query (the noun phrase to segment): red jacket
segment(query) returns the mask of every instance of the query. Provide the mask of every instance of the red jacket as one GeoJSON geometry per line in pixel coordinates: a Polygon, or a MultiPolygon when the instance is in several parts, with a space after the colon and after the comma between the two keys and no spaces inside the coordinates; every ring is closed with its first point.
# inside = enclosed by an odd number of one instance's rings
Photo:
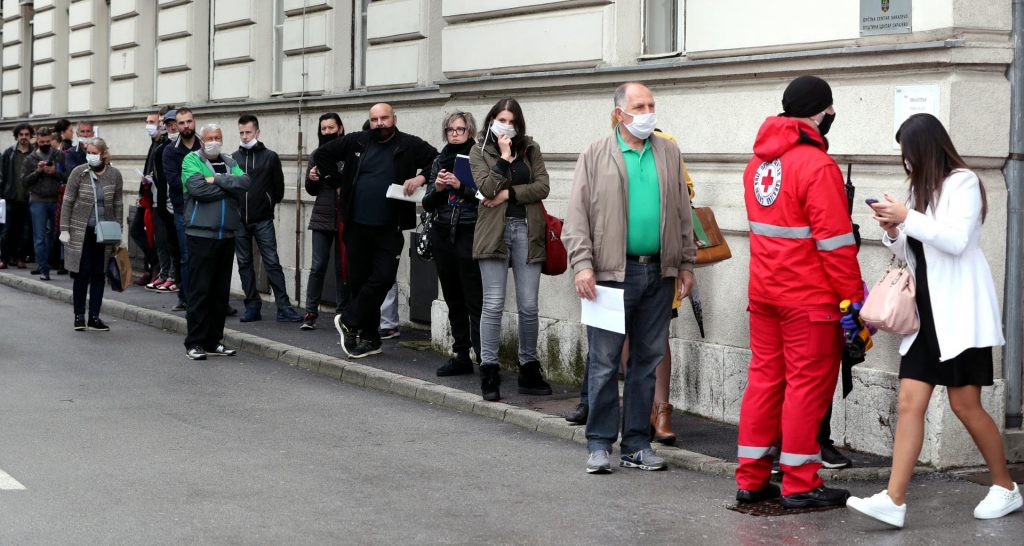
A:
{"type": "Polygon", "coordinates": [[[750,230],[750,266],[749,299],[781,306],[799,306],[819,304],[838,305],[841,300],[863,301],[863,289],[846,194],[840,169],[826,151],[826,145],[819,134],[803,122],[786,117],[768,117],[761,127],[754,145],[754,153],[744,173],[744,195],[750,230]]]}

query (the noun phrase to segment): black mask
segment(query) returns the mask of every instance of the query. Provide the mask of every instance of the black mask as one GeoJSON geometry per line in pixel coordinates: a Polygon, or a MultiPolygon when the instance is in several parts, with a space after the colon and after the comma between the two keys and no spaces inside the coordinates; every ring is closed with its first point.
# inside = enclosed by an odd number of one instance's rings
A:
{"type": "Polygon", "coordinates": [[[51,145],[40,145],[39,147],[39,151],[43,154],[47,154],[49,153],[51,149],[51,145]]]}
{"type": "Polygon", "coordinates": [[[337,138],[342,135],[336,133],[332,134],[318,134],[318,145],[321,147],[337,138]]]}
{"type": "Polygon", "coordinates": [[[825,114],[822,120],[818,125],[819,132],[823,136],[827,135],[834,120],[837,114],[825,114]]]}
{"type": "Polygon", "coordinates": [[[379,128],[373,128],[368,131],[370,135],[371,140],[379,141],[383,139],[383,133],[382,128],[378,127],[379,128]]]}

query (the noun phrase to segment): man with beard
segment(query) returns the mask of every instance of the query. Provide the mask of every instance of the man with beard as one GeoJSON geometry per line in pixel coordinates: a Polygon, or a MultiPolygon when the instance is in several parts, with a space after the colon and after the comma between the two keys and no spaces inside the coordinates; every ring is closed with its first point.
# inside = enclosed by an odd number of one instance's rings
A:
{"type": "Polygon", "coordinates": [[[313,153],[314,164],[329,166],[343,160],[346,168],[340,173],[319,172],[326,183],[338,183],[340,190],[340,213],[345,226],[344,236],[351,299],[343,313],[335,317],[335,325],[341,336],[342,349],[353,359],[381,353],[381,341],[379,329],[380,308],[395,279],[404,242],[402,230],[415,228],[415,203],[388,199],[385,194],[391,184],[403,184],[406,196],[425,183],[431,164],[438,153],[435,148],[418,137],[400,132],[396,127],[397,120],[392,107],[385,103],[377,103],[369,111],[370,130],[350,134],[327,143],[313,153]]]}
{"type": "Polygon", "coordinates": [[[180,256],[178,292],[178,304],[171,310],[184,311],[187,307],[188,267],[189,256],[185,230],[183,185],[181,181],[182,161],[190,152],[200,149],[201,143],[195,133],[195,122],[193,112],[188,108],[180,108],[174,113],[179,136],[177,140],[170,143],[163,150],[162,160],[164,175],[168,185],[168,195],[172,204],[174,225],[176,230],[180,256]]]}
{"type": "Polygon", "coordinates": [[[16,143],[5,150],[0,159],[0,198],[6,199],[6,223],[0,226],[0,269],[6,269],[10,263],[20,269],[26,269],[26,259],[32,248],[32,237],[27,190],[24,185],[21,175],[24,161],[33,150],[31,139],[35,133],[32,125],[22,122],[14,128],[13,133],[16,143]]]}

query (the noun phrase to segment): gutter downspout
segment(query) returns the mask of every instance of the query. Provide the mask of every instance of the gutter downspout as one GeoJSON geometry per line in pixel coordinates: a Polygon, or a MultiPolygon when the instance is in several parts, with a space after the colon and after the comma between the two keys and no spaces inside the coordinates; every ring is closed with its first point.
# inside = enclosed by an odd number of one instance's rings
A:
{"type": "Polygon", "coordinates": [[[1024,359],[1024,310],[1022,306],[1024,286],[1024,212],[1024,0],[1012,0],[1012,40],[1014,55],[1008,74],[1011,84],[1010,138],[1009,156],[1004,172],[1008,195],[1007,202],[1006,269],[1004,292],[1004,319],[1006,334],[1006,345],[1003,354],[1003,373],[1005,388],[1005,428],[1018,428],[1022,427],[1022,363],[1024,359]]]}

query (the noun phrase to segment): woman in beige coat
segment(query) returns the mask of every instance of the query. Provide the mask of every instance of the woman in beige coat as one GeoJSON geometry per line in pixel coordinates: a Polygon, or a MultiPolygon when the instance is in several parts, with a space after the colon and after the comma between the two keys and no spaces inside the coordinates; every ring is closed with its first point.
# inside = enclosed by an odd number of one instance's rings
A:
{"type": "Polygon", "coordinates": [[[73,280],[74,329],[78,331],[85,330],[109,331],[109,327],[102,322],[99,317],[104,289],[105,266],[115,247],[96,242],[95,227],[98,221],[115,221],[123,225],[123,179],[121,173],[109,164],[109,152],[106,142],[98,137],[88,141],[86,147],[87,163],[76,167],[69,175],[63,200],[60,227],[60,240],[65,246],[65,266],[71,273],[73,280]],[[89,297],[89,319],[85,319],[86,295],[88,290],[89,297]]]}

